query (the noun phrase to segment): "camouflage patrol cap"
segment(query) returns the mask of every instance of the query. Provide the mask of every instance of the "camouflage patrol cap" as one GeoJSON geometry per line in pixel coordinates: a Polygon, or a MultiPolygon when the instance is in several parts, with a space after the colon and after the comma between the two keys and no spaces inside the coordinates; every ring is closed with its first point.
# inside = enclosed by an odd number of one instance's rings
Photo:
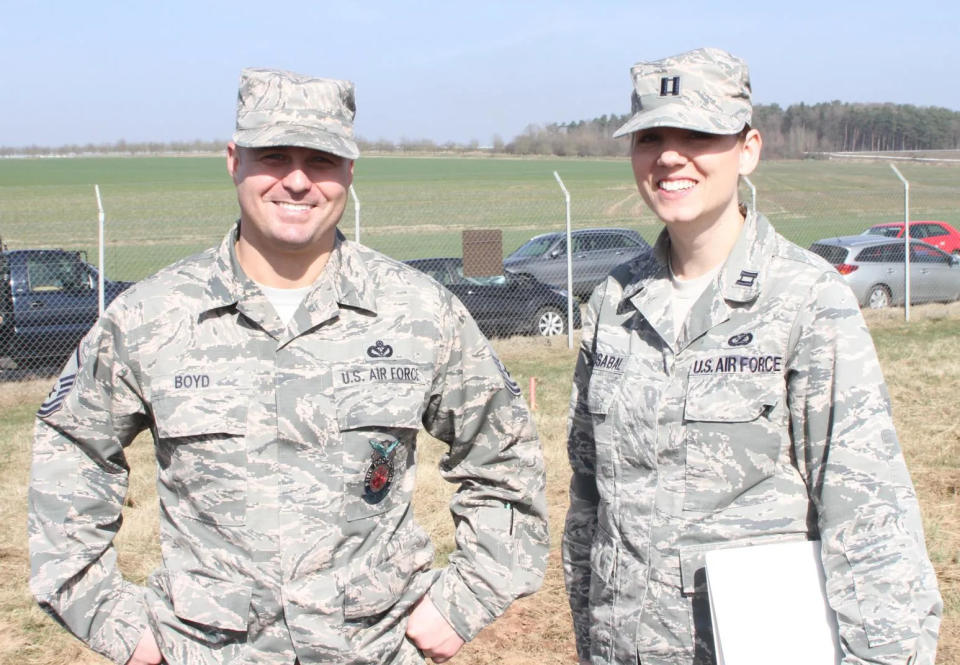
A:
{"type": "Polygon", "coordinates": [[[355,114],[354,85],[348,81],[313,77],[280,70],[260,68],[245,68],[241,74],[237,104],[236,129],[233,138],[235,144],[242,147],[296,146],[324,151],[350,159],[356,159],[360,153],[353,137],[353,121],[355,114]]]}
{"type": "Polygon", "coordinates": [[[631,69],[634,88],[632,96],[632,117],[612,135],[617,137],[652,127],[674,127],[716,134],[737,134],[752,118],[751,89],[747,64],[741,59],[717,48],[701,48],[657,61],[636,63],[631,69]]]}

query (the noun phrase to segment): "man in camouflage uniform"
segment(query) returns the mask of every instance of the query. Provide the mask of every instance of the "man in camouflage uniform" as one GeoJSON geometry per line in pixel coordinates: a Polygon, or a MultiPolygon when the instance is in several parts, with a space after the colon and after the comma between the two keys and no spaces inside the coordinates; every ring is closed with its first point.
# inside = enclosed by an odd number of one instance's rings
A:
{"type": "Polygon", "coordinates": [[[364,664],[444,662],[519,596],[533,592],[541,582],[547,550],[543,462],[535,431],[518,389],[462,305],[428,276],[340,236],[336,226],[343,212],[358,150],[352,136],[354,100],[352,83],[252,68],[242,72],[236,130],[226,156],[241,207],[240,220],[218,247],[175,264],[131,288],[111,306],[85,339],[38,414],[30,492],[31,588],[45,610],[97,651],[117,663],[349,663],[364,664]],[[128,475],[123,449],[145,428],[153,434],[157,458],[163,564],[142,587],[121,578],[112,541],[119,528],[128,475]],[[460,485],[452,503],[457,545],[445,569],[433,570],[430,537],[412,519],[417,433],[420,426],[450,446],[439,467],[443,477],[460,485]]]}
{"type": "MultiPolygon", "coordinates": [[[[569,452],[573,472],[563,548],[564,567],[581,663],[663,665],[716,662],[704,574],[704,555],[708,550],[792,540],[820,540],[828,603],[837,613],[844,663],[933,664],[942,603],[925,547],[919,506],[892,425],[888,396],[871,339],[852,293],[830,264],[780,237],[763,216],[750,209],[738,220],[731,250],[679,326],[674,322],[669,223],[651,252],[615,270],[590,298],[572,394],[569,452]]],[[[721,51],[705,49],[634,67],[634,114],[618,134],[667,127],[694,133],[678,139],[704,143],[706,134],[734,134],[750,130],[750,89],[745,63],[721,51]]],[[[640,140],[665,140],[664,132],[635,138],[634,155],[640,140]]],[[[666,155],[660,161],[688,165],[681,157],[666,155]]],[[[660,199],[669,204],[680,199],[669,192],[660,199]]],[[[671,222],[696,225],[697,219],[671,222]]]]}

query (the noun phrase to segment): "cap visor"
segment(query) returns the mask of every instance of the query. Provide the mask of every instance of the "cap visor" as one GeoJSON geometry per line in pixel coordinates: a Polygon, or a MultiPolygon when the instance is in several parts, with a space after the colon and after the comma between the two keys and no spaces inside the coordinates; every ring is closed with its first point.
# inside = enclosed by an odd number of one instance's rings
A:
{"type": "Polygon", "coordinates": [[[645,129],[656,127],[667,127],[684,129],[713,134],[720,134],[724,135],[738,133],[746,125],[744,120],[722,114],[708,114],[701,111],[692,112],[690,108],[684,105],[674,104],[669,104],[655,108],[639,112],[635,114],[623,125],[613,133],[612,137],[616,138],[645,129]]]}
{"type": "Polygon", "coordinates": [[[252,130],[237,130],[233,136],[233,141],[237,146],[252,148],[287,146],[302,147],[330,153],[352,160],[357,159],[360,153],[355,141],[335,134],[298,127],[279,128],[275,126],[271,126],[252,130]]]}

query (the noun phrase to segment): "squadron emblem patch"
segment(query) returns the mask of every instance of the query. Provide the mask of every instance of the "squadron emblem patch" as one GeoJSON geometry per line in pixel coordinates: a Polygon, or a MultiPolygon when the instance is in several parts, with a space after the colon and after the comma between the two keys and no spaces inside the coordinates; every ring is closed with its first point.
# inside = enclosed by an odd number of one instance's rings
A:
{"type": "Polygon", "coordinates": [[[369,504],[376,504],[382,501],[388,493],[395,475],[394,460],[394,452],[400,444],[399,440],[385,443],[372,439],[368,441],[373,451],[370,463],[365,474],[363,500],[369,504]]]}

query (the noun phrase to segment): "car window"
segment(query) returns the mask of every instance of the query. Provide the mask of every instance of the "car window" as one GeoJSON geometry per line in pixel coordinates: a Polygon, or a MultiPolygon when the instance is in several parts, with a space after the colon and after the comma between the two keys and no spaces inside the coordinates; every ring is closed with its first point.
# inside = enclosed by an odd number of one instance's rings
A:
{"type": "Polygon", "coordinates": [[[881,262],[904,263],[905,257],[904,246],[898,243],[881,246],[881,262]]]}
{"type": "Polygon", "coordinates": [[[629,243],[627,236],[617,233],[607,233],[599,236],[598,239],[598,247],[601,249],[620,249],[628,247],[636,246],[636,243],[629,243]]]}
{"type": "Polygon", "coordinates": [[[594,236],[586,234],[577,234],[572,237],[573,252],[576,253],[591,251],[595,248],[594,236]]]}
{"type": "Polygon", "coordinates": [[[460,284],[467,284],[481,286],[502,286],[506,284],[506,278],[504,275],[486,276],[464,276],[462,264],[458,264],[453,268],[455,283],[460,284]]]}
{"type": "Polygon", "coordinates": [[[883,245],[874,246],[865,248],[858,253],[856,257],[856,261],[861,263],[876,262],[880,262],[884,260],[882,251],[884,247],[883,245]]]}
{"type": "Polygon", "coordinates": [[[945,234],[945,230],[938,225],[934,224],[925,224],[920,226],[922,226],[924,230],[924,234],[922,237],[926,238],[940,236],[945,234]]]}
{"type": "Polygon", "coordinates": [[[866,233],[870,235],[875,235],[885,237],[897,237],[901,227],[893,226],[875,226],[868,229],[866,233]]]}
{"type": "Polygon", "coordinates": [[[827,260],[831,265],[838,265],[844,262],[848,254],[847,248],[835,245],[815,243],[809,247],[811,251],[827,260]]]}
{"type": "Polygon", "coordinates": [[[77,262],[72,260],[68,257],[31,257],[27,259],[27,274],[30,291],[75,291],[85,288],[92,288],[89,277],[80,270],[77,262]]]}
{"type": "Polygon", "coordinates": [[[440,262],[427,262],[423,263],[412,263],[413,267],[426,274],[442,284],[448,285],[450,281],[450,277],[446,265],[440,262]]]}
{"type": "Polygon", "coordinates": [[[522,245],[509,256],[513,257],[533,257],[542,256],[556,240],[556,235],[551,235],[547,236],[542,236],[531,239],[522,245]]]}
{"type": "Polygon", "coordinates": [[[950,260],[947,255],[933,247],[918,243],[911,245],[911,261],[929,264],[934,263],[949,264],[950,260]]]}

